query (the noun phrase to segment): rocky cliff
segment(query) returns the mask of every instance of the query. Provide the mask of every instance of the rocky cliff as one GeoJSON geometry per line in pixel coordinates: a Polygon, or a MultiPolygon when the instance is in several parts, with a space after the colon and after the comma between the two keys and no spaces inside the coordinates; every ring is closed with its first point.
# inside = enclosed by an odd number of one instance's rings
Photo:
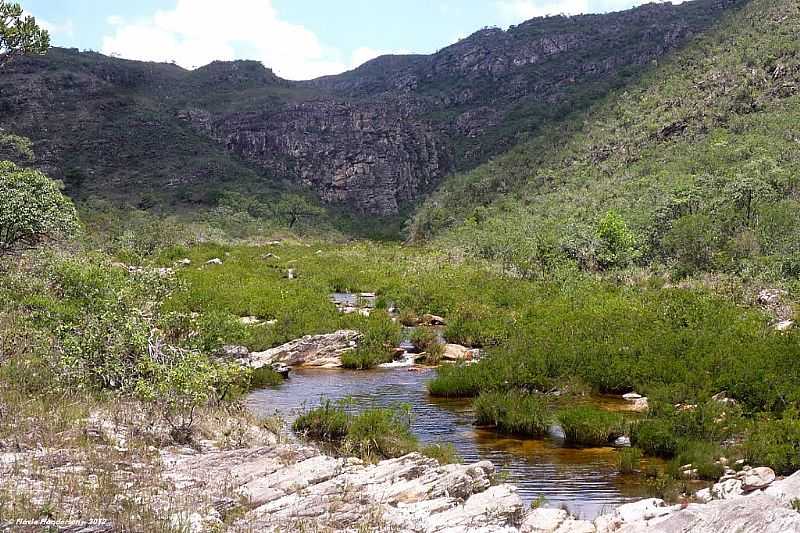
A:
{"type": "Polygon", "coordinates": [[[214,63],[190,73],[172,65],[133,62],[69,50],[53,50],[46,57],[22,59],[0,76],[0,127],[34,139],[38,165],[66,181],[70,194],[135,197],[151,193],[183,201],[213,202],[213,191],[246,185],[249,190],[289,185],[309,187],[326,203],[342,204],[366,214],[390,215],[415,202],[449,172],[474,166],[570,113],[586,107],[713,24],[725,11],[747,0],[696,0],[679,5],[651,4],[627,11],[603,15],[537,18],[506,30],[486,28],[430,56],[384,56],[348,73],[305,82],[287,82],[256,62],[214,63]]]}

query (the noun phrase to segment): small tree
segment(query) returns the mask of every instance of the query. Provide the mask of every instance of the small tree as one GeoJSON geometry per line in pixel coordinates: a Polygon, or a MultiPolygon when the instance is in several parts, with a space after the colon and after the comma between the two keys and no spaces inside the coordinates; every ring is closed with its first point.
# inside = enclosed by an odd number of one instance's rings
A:
{"type": "Polygon", "coordinates": [[[71,201],[63,195],[58,184],[37,170],[21,168],[8,161],[0,161],[0,255],[22,248],[32,247],[46,240],[70,236],[76,232],[79,226],[76,211],[71,201]]]}
{"type": "Polygon", "coordinates": [[[17,56],[27,54],[42,54],[49,48],[50,42],[49,33],[45,30],[38,26],[34,18],[30,16],[23,17],[23,12],[20,4],[7,2],[4,0],[0,0],[0,67],[4,66],[17,56]]]}
{"type": "Polygon", "coordinates": [[[626,266],[636,257],[636,241],[635,237],[619,213],[614,210],[609,210],[600,220],[597,227],[597,233],[600,243],[598,251],[598,263],[605,268],[621,267],[626,266]]]}
{"type": "Polygon", "coordinates": [[[282,198],[277,204],[274,209],[276,215],[281,218],[287,223],[291,230],[302,218],[315,218],[322,215],[323,211],[319,206],[315,205],[305,197],[297,194],[289,194],[282,198]]]}

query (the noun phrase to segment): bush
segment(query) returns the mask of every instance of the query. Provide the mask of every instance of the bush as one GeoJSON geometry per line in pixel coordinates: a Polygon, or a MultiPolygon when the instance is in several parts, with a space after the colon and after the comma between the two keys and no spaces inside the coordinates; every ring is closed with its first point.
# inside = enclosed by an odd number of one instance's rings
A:
{"type": "Polygon", "coordinates": [[[371,368],[383,363],[391,362],[395,348],[400,344],[400,330],[399,326],[380,313],[373,313],[360,328],[364,335],[357,348],[342,355],[342,363],[345,368],[362,370],[371,368]]]}
{"type": "Polygon", "coordinates": [[[613,437],[621,435],[624,421],[621,415],[588,406],[579,406],[560,411],[556,416],[564,431],[566,442],[573,444],[591,446],[607,445],[613,437]]]}
{"type": "Polygon", "coordinates": [[[349,417],[342,403],[334,403],[329,400],[324,400],[321,405],[300,415],[294,422],[292,427],[295,432],[301,433],[308,438],[328,442],[339,442],[347,435],[350,423],[349,417]]]}
{"type": "Polygon", "coordinates": [[[32,169],[23,169],[8,161],[0,161],[0,255],[19,248],[32,247],[46,240],[68,237],[76,233],[79,227],[76,211],[71,201],[62,194],[59,185],[39,171],[32,169]]]}
{"type": "Polygon", "coordinates": [[[542,397],[515,392],[496,392],[494,393],[483,393],[477,397],[473,404],[477,424],[495,426],[500,432],[538,436],[546,434],[551,421],[546,400],[542,397]]]}
{"type": "Polygon", "coordinates": [[[638,422],[632,426],[631,435],[632,444],[643,450],[646,454],[659,457],[670,458],[674,456],[678,448],[678,443],[672,423],[667,420],[657,419],[649,419],[638,422]]]}
{"type": "Polygon", "coordinates": [[[346,450],[355,453],[364,460],[373,461],[381,459],[398,457],[417,450],[418,442],[410,428],[409,409],[390,409],[376,408],[365,410],[353,418],[350,424],[344,444],[346,450]]]}
{"type": "Polygon", "coordinates": [[[670,462],[669,468],[673,476],[677,478],[681,476],[680,467],[691,464],[693,470],[697,470],[696,477],[703,480],[718,481],[724,472],[724,467],[717,463],[722,454],[721,447],[711,442],[692,440],[682,440],[679,444],[677,453],[674,459],[670,462]]]}
{"type": "Polygon", "coordinates": [[[745,458],[749,464],[760,466],[768,466],[772,468],[780,475],[789,475],[800,469],[800,419],[796,412],[786,412],[782,419],[773,419],[763,418],[755,423],[748,433],[744,443],[745,458]]]}

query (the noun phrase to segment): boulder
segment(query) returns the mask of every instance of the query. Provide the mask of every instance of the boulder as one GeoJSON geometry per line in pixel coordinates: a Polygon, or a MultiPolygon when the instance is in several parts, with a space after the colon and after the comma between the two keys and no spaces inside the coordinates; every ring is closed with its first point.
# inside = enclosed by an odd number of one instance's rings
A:
{"type": "Polygon", "coordinates": [[[648,520],[674,512],[680,506],[668,506],[662,499],[654,498],[649,498],[617,507],[613,514],[624,522],[628,523],[648,520]]]}
{"type": "Polygon", "coordinates": [[[222,356],[228,358],[239,359],[247,357],[250,352],[248,348],[244,346],[232,345],[226,345],[221,348],[220,352],[222,356]]]}
{"type": "Polygon", "coordinates": [[[352,330],[342,330],[328,334],[306,336],[289,342],[283,345],[261,352],[250,353],[249,365],[254,368],[280,363],[290,366],[305,366],[331,368],[342,367],[341,355],[346,352],[355,349],[361,337],[359,332],[352,330]]]}
{"type": "Polygon", "coordinates": [[[775,324],[774,329],[777,331],[787,331],[791,329],[794,325],[794,321],[792,320],[781,320],[775,324]]]}
{"type": "Polygon", "coordinates": [[[780,303],[782,296],[787,293],[780,289],[764,289],[759,292],[757,299],[757,302],[761,305],[767,306],[770,305],[774,305],[780,303]]]}
{"type": "Polygon", "coordinates": [[[520,533],[551,533],[556,531],[569,517],[568,513],[564,510],[560,509],[542,508],[537,508],[527,514],[520,527],[520,533]]]}
{"type": "Polygon", "coordinates": [[[223,263],[224,262],[220,259],[218,258],[214,258],[209,260],[204,264],[209,265],[222,265],[223,263]]]}
{"type": "Polygon", "coordinates": [[[475,359],[478,351],[458,344],[445,344],[443,353],[442,354],[442,359],[453,361],[467,361],[475,359]]]}
{"type": "Polygon", "coordinates": [[[444,318],[436,315],[430,314],[424,314],[421,319],[423,324],[433,326],[442,325],[446,325],[446,322],[444,318]]]}
{"type": "Polygon", "coordinates": [[[743,494],[743,484],[740,479],[732,478],[715,484],[710,488],[711,496],[715,499],[720,500],[737,498],[743,494]]]}
{"type": "Polygon", "coordinates": [[[775,481],[776,477],[775,473],[770,467],[758,467],[745,471],[741,477],[742,485],[742,490],[745,492],[749,492],[766,488],[775,481]]]}
{"type": "Polygon", "coordinates": [[[190,259],[186,258],[180,260],[175,263],[176,266],[183,266],[185,267],[191,265],[192,261],[190,259]]]}

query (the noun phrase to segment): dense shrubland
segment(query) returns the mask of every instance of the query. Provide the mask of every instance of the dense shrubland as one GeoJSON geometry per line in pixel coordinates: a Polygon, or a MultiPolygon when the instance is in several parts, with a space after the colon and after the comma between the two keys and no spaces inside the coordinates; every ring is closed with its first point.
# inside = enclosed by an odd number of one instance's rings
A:
{"type": "Polygon", "coordinates": [[[587,114],[514,149],[474,171],[452,177],[420,208],[409,228],[412,240],[441,236],[440,240],[477,256],[501,261],[508,271],[528,277],[543,277],[567,263],[588,271],[604,271],[638,265],[669,271],[677,277],[713,272],[775,280],[797,280],[800,220],[797,198],[799,167],[796,123],[800,114],[800,45],[795,37],[800,29],[800,9],[794,1],[754,0],[709,34],[703,36],[634,83],[611,94],[587,114]]]}

